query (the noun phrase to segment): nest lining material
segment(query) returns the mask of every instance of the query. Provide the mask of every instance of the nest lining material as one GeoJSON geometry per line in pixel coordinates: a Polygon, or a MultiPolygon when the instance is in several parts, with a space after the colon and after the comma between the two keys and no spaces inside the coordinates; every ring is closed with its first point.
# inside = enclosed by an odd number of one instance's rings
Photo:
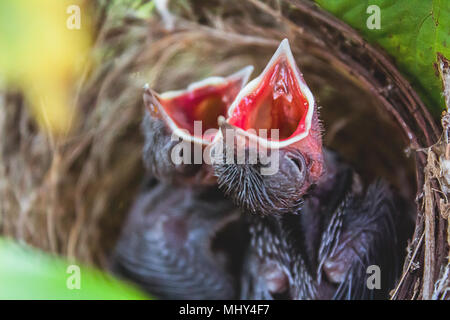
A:
{"type": "MultiPolygon", "coordinates": [[[[106,265],[107,257],[120,231],[121,224],[144,173],[141,162],[142,139],[139,128],[144,109],[142,103],[142,84],[147,82],[158,91],[181,88],[192,82],[210,75],[226,75],[250,64],[255,66],[255,75],[261,70],[282,39],[287,37],[307,82],[323,107],[321,115],[326,127],[325,143],[340,149],[370,181],[375,175],[383,176],[396,186],[419,185],[418,210],[416,220],[416,229],[410,244],[402,278],[393,293],[395,299],[431,297],[436,280],[441,291],[445,289],[448,270],[444,268],[449,248],[444,239],[448,216],[438,213],[447,203],[439,190],[436,179],[440,166],[431,166],[441,153],[417,152],[421,148],[433,145],[441,131],[417,95],[385,55],[368,44],[351,28],[305,1],[279,1],[274,4],[255,0],[237,1],[193,1],[187,6],[174,4],[169,14],[155,15],[147,20],[128,15],[119,21],[110,17],[105,7],[98,7],[98,29],[94,52],[103,52],[92,56],[76,102],[81,121],[70,137],[60,138],[48,137],[37,129],[28,113],[21,94],[12,90],[1,95],[0,131],[3,138],[0,142],[0,189],[0,232],[46,250],[102,266],[106,265]],[[402,152],[406,148],[410,150],[410,160],[402,152]],[[416,181],[411,180],[411,171],[415,171],[416,181]],[[425,184],[425,197],[421,191],[425,184]]],[[[403,195],[411,197],[418,188],[402,189],[403,195]]]]}

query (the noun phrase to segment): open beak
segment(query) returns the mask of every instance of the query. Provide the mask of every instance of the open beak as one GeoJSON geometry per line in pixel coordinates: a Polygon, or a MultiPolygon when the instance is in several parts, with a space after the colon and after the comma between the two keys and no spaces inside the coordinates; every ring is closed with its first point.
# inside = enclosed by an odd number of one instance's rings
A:
{"type": "Polygon", "coordinates": [[[210,77],[200,81],[190,84],[185,90],[170,91],[159,94],[150,89],[148,85],[144,86],[144,93],[143,97],[145,106],[152,116],[162,119],[173,133],[181,138],[185,141],[208,145],[214,138],[218,130],[217,117],[226,115],[230,106],[236,97],[248,80],[253,70],[253,66],[248,66],[227,77],[210,77]]]}
{"type": "Polygon", "coordinates": [[[321,175],[323,163],[321,133],[316,104],[313,95],[304,80],[294,59],[287,39],[284,39],[262,73],[243,88],[237,96],[235,100],[228,110],[226,124],[222,117],[220,121],[221,133],[217,135],[216,139],[224,138],[224,131],[233,128],[238,140],[248,140],[258,144],[258,148],[275,149],[295,149],[302,153],[308,161],[309,170],[315,180],[321,175]]]}

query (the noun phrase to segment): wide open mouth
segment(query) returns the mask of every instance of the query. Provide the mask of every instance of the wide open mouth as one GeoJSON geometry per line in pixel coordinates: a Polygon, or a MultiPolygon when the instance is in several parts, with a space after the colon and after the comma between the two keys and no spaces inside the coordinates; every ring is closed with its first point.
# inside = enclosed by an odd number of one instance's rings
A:
{"type": "Polygon", "coordinates": [[[311,92],[302,78],[291,52],[287,38],[281,42],[278,49],[260,76],[252,81],[241,91],[228,112],[228,123],[242,130],[246,134],[274,147],[280,147],[291,144],[304,138],[309,134],[314,108],[314,99],[311,92]],[[278,136],[273,130],[277,130],[278,136]]]}
{"type": "Polygon", "coordinates": [[[218,129],[217,120],[219,116],[225,116],[230,106],[242,88],[247,82],[250,75],[254,67],[248,66],[233,74],[225,78],[221,77],[211,77],[198,82],[193,83],[184,90],[166,92],[159,95],[152,93],[150,101],[144,92],[144,100],[147,106],[151,106],[152,111],[160,114],[175,134],[186,140],[206,144],[210,143],[214,137],[218,129]]]}

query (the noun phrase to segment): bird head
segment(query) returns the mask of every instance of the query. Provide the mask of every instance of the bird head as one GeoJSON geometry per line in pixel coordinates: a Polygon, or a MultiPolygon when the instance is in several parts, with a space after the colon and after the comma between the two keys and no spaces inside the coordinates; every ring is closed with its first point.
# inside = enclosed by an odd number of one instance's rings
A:
{"type": "Polygon", "coordinates": [[[253,213],[265,214],[292,212],[301,204],[303,195],[320,179],[324,170],[321,131],[316,103],[295,62],[287,38],[281,44],[262,73],[242,89],[228,110],[226,121],[223,117],[219,119],[220,133],[215,138],[211,152],[214,170],[220,187],[233,198],[237,205],[253,213]]]}
{"type": "Polygon", "coordinates": [[[196,185],[215,184],[216,180],[209,166],[205,165],[202,160],[203,149],[212,141],[218,131],[217,116],[225,115],[229,107],[247,81],[254,67],[248,66],[233,74],[226,77],[210,77],[191,84],[185,90],[170,91],[159,94],[154,91],[146,84],[143,97],[147,111],[144,117],[143,128],[145,138],[144,157],[144,164],[151,173],[158,178],[173,183],[196,185]]]}

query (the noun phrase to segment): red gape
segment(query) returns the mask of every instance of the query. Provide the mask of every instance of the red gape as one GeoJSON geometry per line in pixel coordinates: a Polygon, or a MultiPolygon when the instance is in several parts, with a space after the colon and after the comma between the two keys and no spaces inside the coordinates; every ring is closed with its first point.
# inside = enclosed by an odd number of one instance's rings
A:
{"type": "Polygon", "coordinates": [[[183,94],[170,99],[161,98],[160,101],[166,111],[180,128],[186,129],[194,136],[194,121],[202,121],[202,127],[203,131],[218,127],[217,120],[218,116],[225,116],[227,109],[231,104],[241,89],[240,81],[231,81],[216,85],[208,85],[197,88],[191,91],[187,91],[183,94]]]}
{"type": "Polygon", "coordinates": [[[229,109],[226,121],[235,132],[241,141],[258,141],[258,148],[277,149],[289,148],[290,151],[296,150],[302,154],[308,168],[311,182],[318,180],[323,173],[323,161],[321,131],[315,99],[305,82],[298,68],[292,53],[287,39],[284,39],[262,73],[250,82],[242,89],[229,109]],[[278,139],[271,133],[271,129],[278,129],[278,139]],[[266,132],[259,131],[264,128],[266,132]]]}
{"type": "Polygon", "coordinates": [[[280,56],[276,63],[265,72],[261,81],[257,87],[243,98],[236,106],[231,116],[228,120],[229,123],[244,130],[253,129],[257,130],[262,129],[268,129],[268,138],[270,138],[270,129],[279,129],[279,141],[286,140],[294,136],[304,132],[306,127],[305,122],[309,104],[302,92],[293,70],[284,56],[280,56]]]}
{"type": "Polygon", "coordinates": [[[212,141],[218,130],[210,130],[206,135],[205,131],[212,129],[218,129],[217,117],[225,116],[230,106],[247,81],[254,68],[250,66],[248,66],[227,77],[212,77],[190,84],[185,90],[171,91],[159,94],[153,91],[147,86],[144,92],[144,101],[150,114],[165,121],[171,131],[176,134],[185,139],[199,143],[208,144],[212,141]],[[195,121],[201,121],[201,130],[195,130],[194,125],[195,121]]]}

